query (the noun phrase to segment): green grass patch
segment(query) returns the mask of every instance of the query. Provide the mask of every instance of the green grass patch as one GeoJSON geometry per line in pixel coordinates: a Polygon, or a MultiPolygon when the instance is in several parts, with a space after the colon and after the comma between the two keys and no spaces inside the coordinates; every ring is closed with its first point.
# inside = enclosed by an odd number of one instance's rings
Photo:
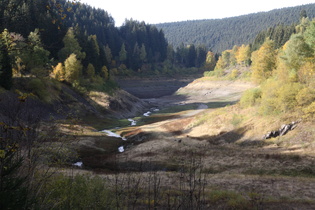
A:
{"type": "Polygon", "coordinates": [[[159,113],[175,113],[184,111],[193,110],[197,109],[198,108],[198,104],[186,104],[184,105],[177,105],[168,107],[159,111],[159,113]]]}
{"type": "Polygon", "coordinates": [[[125,127],[130,125],[130,122],[126,119],[122,119],[104,118],[100,118],[94,115],[90,115],[88,116],[87,116],[82,119],[82,124],[83,122],[86,124],[90,126],[91,126],[97,130],[111,129],[117,127],[125,127]]]}
{"type": "Polygon", "coordinates": [[[207,196],[208,197],[211,204],[215,204],[216,205],[220,204],[224,205],[223,209],[252,209],[252,207],[250,201],[245,198],[244,196],[239,193],[231,191],[215,190],[214,190],[210,192],[209,193],[207,196]]]}
{"type": "Polygon", "coordinates": [[[216,101],[207,103],[206,104],[208,107],[209,108],[213,109],[220,108],[232,105],[236,103],[235,101],[227,101],[225,102],[216,101]]]}
{"type": "Polygon", "coordinates": [[[175,114],[154,114],[152,115],[151,115],[147,117],[138,117],[133,119],[137,121],[137,126],[141,126],[143,125],[150,124],[167,120],[176,118],[179,116],[175,114]]]}

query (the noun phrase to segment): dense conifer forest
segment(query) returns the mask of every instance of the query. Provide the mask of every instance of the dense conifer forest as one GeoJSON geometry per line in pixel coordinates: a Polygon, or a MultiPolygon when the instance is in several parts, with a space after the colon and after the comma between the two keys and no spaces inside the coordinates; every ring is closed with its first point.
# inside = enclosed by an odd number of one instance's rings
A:
{"type": "Polygon", "coordinates": [[[156,27],[163,30],[168,41],[175,48],[176,48],[183,44],[205,45],[206,48],[210,49],[214,52],[219,53],[225,50],[230,49],[235,45],[248,44],[252,43],[259,32],[278,25],[282,25],[287,26],[298,23],[302,14],[301,11],[305,11],[308,17],[311,19],[315,17],[315,4],[309,4],[300,6],[273,10],[268,12],[263,12],[246,15],[235,17],[219,19],[193,20],[178,22],[157,24],[156,27]]]}

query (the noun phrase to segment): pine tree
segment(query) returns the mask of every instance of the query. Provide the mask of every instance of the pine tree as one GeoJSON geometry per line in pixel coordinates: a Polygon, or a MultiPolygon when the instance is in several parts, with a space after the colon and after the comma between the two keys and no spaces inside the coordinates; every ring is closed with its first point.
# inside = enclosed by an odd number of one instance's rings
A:
{"type": "Polygon", "coordinates": [[[112,61],[112,56],[113,58],[112,53],[110,47],[107,45],[106,44],[105,51],[105,57],[107,65],[110,65],[112,61]]]}
{"type": "Polygon", "coordinates": [[[121,47],[121,49],[119,53],[119,61],[123,63],[127,60],[127,51],[126,50],[124,42],[121,47]]]}
{"type": "Polygon", "coordinates": [[[88,42],[87,40],[85,52],[86,52],[86,57],[83,64],[86,66],[90,63],[95,67],[96,71],[100,72],[101,66],[101,61],[100,57],[101,53],[100,52],[100,48],[98,44],[97,37],[96,35],[92,35],[88,37],[88,42]]]}
{"type": "Polygon", "coordinates": [[[67,33],[63,39],[64,47],[59,51],[58,56],[60,60],[60,61],[64,61],[66,59],[72,54],[74,53],[77,57],[77,59],[81,60],[85,58],[86,54],[83,52],[81,52],[82,49],[76,37],[75,36],[73,28],[69,28],[67,33]]]}
{"type": "Polygon", "coordinates": [[[45,66],[49,61],[49,51],[45,50],[42,44],[39,33],[39,29],[37,29],[33,32],[30,32],[29,36],[28,37],[28,49],[24,51],[24,54],[22,59],[25,64],[27,69],[30,70],[37,67],[41,68],[45,66]]]}
{"type": "Polygon", "coordinates": [[[187,62],[186,66],[189,67],[195,67],[196,63],[196,49],[194,45],[190,45],[192,46],[189,46],[187,59],[187,62]]]}
{"type": "Polygon", "coordinates": [[[137,70],[141,67],[140,58],[140,49],[138,43],[135,43],[133,50],[131,65],[131,67],[133,70],[137,70]]]}
{"type": "Polygon", "coordinates": [[[146,62],[147,58],[147,56],[146,49],[144,44],[142,44],[140,51],[140,59],[142,63],[146,62]]]}
{"type": "Polygon", "coordinates": [[[7,31],[5,31],[1,34],[0,35],[0,86],[2,86],[4,88],[9,90],[12,86],[12,68],[9,54],[9,50],[8,48],[10,47],[9,42],[9,35],[7,31]]]}
{"type": "Polygon", "coordinates": [[[86,70],[87,76],[89,79],[93,79],[95,75],[95,69],[93,65],[94,64],[89,63],[91,64],[88,64],[87,71],[86,70]]]}
{"type": "Polygon", "coordinates": [[[12,86],[12,67],[10,61],[10,59],[7,48],[4,44],[2,40],[0,38],[0,86],[4,88],[9,90],[12,86]]]}

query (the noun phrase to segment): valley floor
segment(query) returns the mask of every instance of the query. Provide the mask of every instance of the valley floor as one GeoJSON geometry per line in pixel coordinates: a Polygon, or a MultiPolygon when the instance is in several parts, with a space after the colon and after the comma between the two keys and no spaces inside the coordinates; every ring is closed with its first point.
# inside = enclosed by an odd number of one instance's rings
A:
{"type": "MultiPolygon", "coordinates": [[[[129,186],[140,191],[146,189],[156,190],[160,205],[165,207],[166,203],[162,201],[168,192],[169,199],[174,194],[186,193],[191,202],[184,204],[194,209],[191,205],[203,209],[315,209],[315,161],[312,149],[315,145],[311,139],[307,147],[299,142],[292,142],[302,129],[307,129],[308,125],[301,122],[296,129],[291,132],[285,137],[280,137],[265,141],[261,138],[269,128],[262,129],[251,120],[242,118],[248,110],[242,110],[235,104],[240,98],[242,92],[252,87],[251,83],[232,81],[221,81],[197,80],[178,90],[174,95],[157,98],[146,99],[152,106],[161,108],[160,112],[150,116],[151,121],[141,126],[130,126],[118,129],[115,131],[128,139],[123,143],[126,149],[123,153],[90,156],[82,159],[87,169],[91,168],[107,179],[117,183],[117,176],[122,180],[126,181],[126,175],[133,178],[128,181],[129,186]],[[118,175],[113,175],[111,171],[121,171],[118,175]],[[141,178],[141,188],[139,184],[141,178]],[[290,145],[286,144],[291,141],[290,145]]],[[[315,133],[315,129],[309,128],[309,134],[315,133]]],[[[273,121],[270,126],[275,125],[280,122],[273,121]]],[[[177,203],[173,200],[174,208],[177,203]]]]}

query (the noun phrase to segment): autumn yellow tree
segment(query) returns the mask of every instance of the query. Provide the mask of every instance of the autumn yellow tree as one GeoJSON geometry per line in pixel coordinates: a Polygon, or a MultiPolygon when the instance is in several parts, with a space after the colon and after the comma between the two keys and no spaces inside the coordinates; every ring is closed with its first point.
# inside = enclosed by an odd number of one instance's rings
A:
{"type": "Polygon", "coordinates": [[[240,47],[236,45],[234,45],[232,49],[233,50],[229,50],[230,55],[229,62],[229,66],[235,66],[237,64],[237,60],[236,57],[238,53],[240,47]]]}
{"type": "Polygon", "coordinates": [[[274,49],[274,43],[271,39],[266,39],[262,46],[256,51],[252,53],[251,59],[252,61],[252,67],[251,65],[252,73],[252,77],[253,81],[257,83],[261,83],[271,76],[276,64],[276,52],[274,49]]]}
{"type": "Polygon", "coordinates": [[[103,66],[101,70],[101,77],[105,79],[106,80],[110,79],[109,78],[109,72],[107,67],[105,66],[103,66]]]}
{"type": "Polygon", "coordinates": [[[235,56],[236,58],[236,60],[238,64],[243,66],[247,66],[249,65],[250,57],[250,47],[249,45],[245,45],[243,44],[238,50],[235,56]]]}
{"type": "Polygon", "coordinates": [[[209,51],[208,52],[206,56],[205,69],[207,71],[212,71],[214,68],[216,64],[215,55],[213,52],[209,51]]]}
{"type": "Polygon", "coordinates": [[[74,81],[78,81],[80,77],[82,72],[82,67],[83,69],[81,62],[76,58],[76,54],[71,54],[65,61],[65,65],[64,63],[65,69],[65,80],[70,83],[73,83],[74,81]]]}
{"type": "Polygon", "coordinates": [[[62,63],[58,63],[54,68],[53,66],[53,75],[52,77],[59,81],[64,81],[65,79],[65,72],[64,67],[62,63]]]}

